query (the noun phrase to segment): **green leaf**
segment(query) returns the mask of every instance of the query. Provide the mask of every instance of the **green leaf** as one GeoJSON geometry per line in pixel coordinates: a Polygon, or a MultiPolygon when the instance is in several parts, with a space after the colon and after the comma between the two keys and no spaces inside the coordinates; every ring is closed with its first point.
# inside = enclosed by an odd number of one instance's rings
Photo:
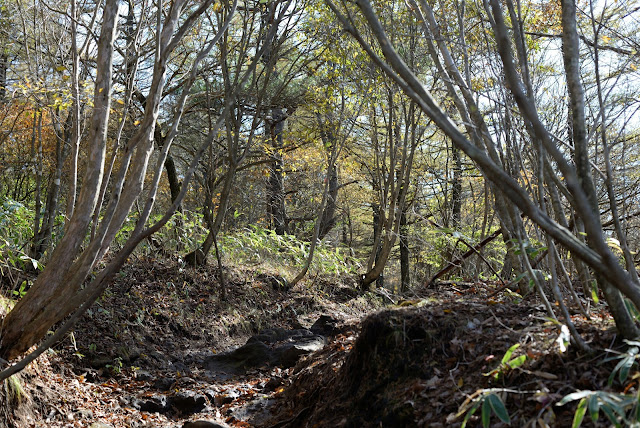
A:
{"type": "Polygon", "coordinates": [[[502,422],[509,424],[510,422],[510,417],[500,397],[495,394],[490,394],[486,399],[490,404],[494,412],[502,422]]]}
{"type": "Polygon", "coordinates": [[[596,423],[599,417],[599,413],[600,405],[598,398],[596,394],[593,394],[589,399],[588,404],[588,408],[590,415],[591,418],[594,423],[596,423]]]}
{"type": "Polygon", "coordinates": [[[483,428],[488,428],[490,423],[491,409],[490,403],[487,396],[483,402],[482,407],[482,411],[481,415],[482,423],[483,428]]]}
{"type": "Polygon", "coordinates": [[[621,427],[621,425],[609,406],[602,406],[603,411],[607,417],[614,425],[617,428],[621,427]]]}
{"type": "Polygon", "coordinates": [[[615,375],[617,371],[622,363],[622,361],[621,360],[611,372],[609,376],[607,381],[607,385],[610,386],[613,384],[613,380],[615,379],[615,375]]]}
{"type": "Polygon", "coordinates": [[[474,405],[467,413],[461,425],[461,428],[465,428],[467,423],[480,406],[480,401],[479,401],[474,404],[474,405]]]}
{"type": "Polygon", "coordinates": [[[606,408],[615,412],[622,418],[626,417],[626,412],[625,408],[630,406],[635,403],[635,398],[613,393],[599,392],[598,395],[602,403],[601,407],[603,410],[606,408]]]}
{"type": "Polygon", "coordinates": [[[521,366],[527,360],[527,356],[526,355],[522,355],[513,359],[507,363],[510,368],[514,369],[521,366]]]}
{"type": "Polygon", "coordinates": [[[510,347],[505,353],[501,361],[501,364],[506,364],[510,359],[513,352],[521,345],[518,343],[510,347]]]}
{"type": "Polygon", "coordinates": [[[578,428],[581,424],[583,420],[586,413],[587,407],[587,400],[586,398],[582,398],[579,403],[577,408],[575,412],[572,424],[572,428],[578,428]]]}
{"type": "Polygon", "coordinates": [[[619,364],[620,365],[621,363],[621,368],[619,374],[619,379],[621,383],[625,383],[624,382],[628,377],[629,372],[635,361],[635,360],[634,356],[627,356],[629,357],[623,359],[619,364]]]}

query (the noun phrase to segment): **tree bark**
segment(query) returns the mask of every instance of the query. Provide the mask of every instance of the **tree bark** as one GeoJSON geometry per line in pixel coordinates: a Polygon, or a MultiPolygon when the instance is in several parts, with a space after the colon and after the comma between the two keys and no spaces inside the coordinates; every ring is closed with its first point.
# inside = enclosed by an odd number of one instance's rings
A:
{"type": "Polygon", "coordinates": [[[284,171],[283,150],[283,134],[286,116],[282,108],[273,108],[271,115],[271,122],[269,125],[269,130],[271,141],[271,151],[270,156],[271,160],[267,185],[268,201],[268,208],[272,224],[277,235],[284,235],[287,231],[287,221],[285,207],[284,171]]]}
{"type": "MultiPolygon", "coordinates": [[[[104,10],[102,27],[99,41],[97,61],[97,73],[94,96],[94,106],[89,134],[89,151],[88,162],[90,166],[86,171],[77,206],[64,236],[56,247],[46,268],[38,277],[29,291],[8,314],[3,323],[0,332],[0,355],[7,360],[11,360],[26,350],[44,336],[49,328],[67,314],[70,309],[64,302],[69,298],[60,289],[68,285],[65,281],[68,277],[69,269],[85,237],[85,233],[92,217],[101,183],[105,155],[107,126],[109,120],[113,48],[115,37],[118,12],[118,0],[107,0],[104,10]]],[[[79,287],[79,283],[71,286],[79,287]]]]}
{"type": "MultiPolygon", "coordinates": [[[[98,40],[97,73],[95,84],[94,105],[88,137],[89,154],[83,184],[73,216],[64,236],[53,252],[51,259],[30,290],[16,305],[3,322],[0,337],[0,355],[8,361],[25,351],[43,337],[51,327],[93,297],[96,289],[81,286],[98,260],[103,257],[141,192],[153,146],[152,134],[157,120],[168,61],[171,53],[196,20],[211,5],[212,0],[203,1],[185,20],[180,18],[187,0],[175,0],[169,7],[165,21],[160,23],[154,71],[147,104],[141,126],[125,149],[121,167],[115,179],[109,203],[105,209],[100,227],[80,255],[76,258],[83,243],[96,205],[103,175],[106,151],[106,135],[110,109],[110,92],[112,85],[112,62],[119,4],[117,0],[107,0],[102,13],[102,29],[98,40]]],[[[146,204],[132,235],[114,263],[100,273],[96,287],[105,287],[115,273],[111,268],[119,268],[140,241],[160,228],[176,210],[175,203],[160,222],[146,230],[145,226],[154,204],[162,169],[170,144],[162,150],[155,169],[146,204]]],[[[189,90],[186,88],[179,101],[169,139],[175,138],[189,90]]],[[[195,60],[189,77],[190,85],[194,82],[199,63],[219,39],[218,33],[195,60]]],[[[205,141],[205,146],[211,142],[220,125],[218,122],[205,141]]],[[[201,147],[192,163],[197,162],[205,148],[201,147]]],[[[196,167],[192,164],[187,175],[191,176],[196,167]]],[[[184,188],[180,194],[184,198],[184,188]]]]}
{"type": "Polygon", "coordinates": [[[8,55],[6,52],[6,48],[3,48],[3,52],[0,56],[0,103],[4,102],[6,96],[6,92],[7,80],[6,81],[8,66],[9,64],[8,55]]]}
{"type": "MultiPolygon", "coordinates": [[[[585,111],[584,91],[580,76],[580,63],[579,40],[576,19],[576,6],[574,0],[561,0],[562,13],[563,41],[562,47],[564,64],[570,103],[573,141],[574,145],[574,159],[578,181],[587,197],[590,206],[592,227],[597,229],[600,234],[602,229],[599,213],[598,199],[591,172],[591,165],[589,157],[585,111]]],[[[628,339],[635,339],[640,333],[633,319],[629,313],[619,290],[611,285],[604,275],[599,274],[596,278],[604,294],[617,327],[622,336],[628,339]]]]}
{"type": "Polygon", "coordinates": [[[369,1],[363,0],[356,1],[376,39],[386,60],[377,55],[346,16],[339,10],[331,0],[325,0],[347,31],[353,35],[375,64],[386,74],[392,78],[409,97],[417,103],[420,107],[449,138],[473,160],[495,186],[499,186],[500,192],[541,228],[572,252],[573,256],[581,258],[596,271],[609,277],[611,282],[640,308],[640,288],[620,266],[617,259],[605,242],[601,230],[594,221],[592,212],[587,198],[578,182],[575,171],[566,160],[550,134],[541,121],[534,106],[530,104],[528,99],[522,90],[522,85],[515,70],[511,53],[511,41],[508,36],[508,31],[501,14],[501,7],[498,1],[491,0],[494,15],[498,49],[505,71],[506,82],[522,114],[530,123],[535,133],[564,176],[567,188],[572,196],[572,203],[585,219],[585,230],[590,239],[590,246],[586,246],[566,229],[558,224],[536,206],[523,188],[482,150],[467,139],[460,131],[455,123],[442,111],[426,88],[404,62],[392,46],[369,1]]]}
{"type": "Polygon", "coordinates": [[[405,292],[409,290],[411,283],[410,258],[409,239],[409,228],[407,222],[406,207],[401,214],[400,225],[400,235],[399,239],[400,255],[401,279],[400,291],[405,292]]]}

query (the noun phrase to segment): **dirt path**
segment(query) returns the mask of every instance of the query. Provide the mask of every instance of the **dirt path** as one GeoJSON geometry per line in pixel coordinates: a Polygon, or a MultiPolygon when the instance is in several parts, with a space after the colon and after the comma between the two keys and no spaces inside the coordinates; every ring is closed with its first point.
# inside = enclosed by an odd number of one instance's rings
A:
{"type": "MultiPolygon", "coordinates": [[[[268,275],[237,271],[230,273],[229,301],[219,302],[214,270],[195,270],[148,260],[126,269],[115,286],[86,316],[71,337],[22,376],[32,400],[22,407],[34,410],[19,415],[18,427],[182,427],[188,421],[205,420],[236,426],[322,426],[459,426],[463,418],[458,413],[466,398],[478,397],[478,391],[496,387],[515,426],[569,426],[576,405],[554,406],[563,396],[578,389],[603,389],[615,362],[598,366],[603,357],[579,355],[573,348],[560,352],[558,326],[546,320],[542,307],[531,301],[523,302],[507,294],[489,297],[495,288],[487,284],[450,284],[438,290],[430,290],[360,321],[390,301],[375,294],[360,295],[352,286],[317,280],[311,289],[282,290],[268,275]],[[321,341],[321,350],[306,356],[296,353],[293,360],[278,360],[295,346],[321,341]],[[500,363],[506,350],[518,343],[511,358],[524,358],[522,366],[512,370],[500,363]],[[239,346],[242,353],[224,354],[239,346]],[[323,321],[311,328],[322,315],[323,321]]],[[[574,321],[590,345],[601,350],[613,346],[615,337],[608,314],[596,311],[591,323],[576,314],[574,321]]],[[[635,382],[614,386],[612,390],[635,390],[635,382]]],[[[500,426],[494,414],[492,426],[500,426]]],[[[477,424],[477,415],[471,419],[473,427],[477,424]]]]}
{"type": "Polygon", "coordinates": [[[382,305],[381,297],[359,295],[352,285],[337,284],[316,278],[312,292],[303,288],[282,290],[273,277],[263,273],[235,271],[228,273],[229,288],[227,301],[219,302],[215,270],[211,268],[193,269],[174,264],[148,260],[129,266],[114,286],[89,312],[77,326],[74,333],[45,358],[40,359],[33,369],[24,375],[34,397],[30,405],[34,411],[25,413],[19,423],[23,426],[85,427],[98,422],[114,427],[180,427],[186,421],[200,419],[227,421],[237,426],[243,426],[243,421],[257,416],[272,395],[279,393],[277,380],[285,378],[294,368],[281,368],[268,361],[257,360],[253,366],[235,370],[208,370],[207,363],[212,357],[243,345],[251,336],[265,329],[288,331],[310,327],[322,315],[328,315],[342,323],[353,323],[382,305]]]}

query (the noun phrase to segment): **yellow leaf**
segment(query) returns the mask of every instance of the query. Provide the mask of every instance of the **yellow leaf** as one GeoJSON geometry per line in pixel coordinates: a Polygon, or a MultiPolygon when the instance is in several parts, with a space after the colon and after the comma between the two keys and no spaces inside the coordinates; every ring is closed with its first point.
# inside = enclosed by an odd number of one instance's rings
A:
{"type": "Polygon", "coordinates": [[[139,125],[140,124],[140,120],[136,120],[133,124],[135,126],[139,125]]]}

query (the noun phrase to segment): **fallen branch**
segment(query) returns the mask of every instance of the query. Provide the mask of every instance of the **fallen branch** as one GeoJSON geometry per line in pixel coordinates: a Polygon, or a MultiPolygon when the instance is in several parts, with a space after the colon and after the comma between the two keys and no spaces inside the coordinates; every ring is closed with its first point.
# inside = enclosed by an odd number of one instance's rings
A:
{"type": "MultiPolygon", "coordinates": [[[[472,246],[463,240],[460,240],[467,245],[470,249],[466,252],[454,260],[449,262],[448,265],[435,274],[427,283],[427,287],[431,286],[436,280],[453,270],[459,267],[461,262],[468,258],[472,255],[477,253],[487,264],[488,262],[479,254],[479,250],[481,249],[500,235],[502,234],[502,229],[500,228],[474,246],[472,246]]],[[[505,282],[501,280],[503,283],[505,282]]]]}

